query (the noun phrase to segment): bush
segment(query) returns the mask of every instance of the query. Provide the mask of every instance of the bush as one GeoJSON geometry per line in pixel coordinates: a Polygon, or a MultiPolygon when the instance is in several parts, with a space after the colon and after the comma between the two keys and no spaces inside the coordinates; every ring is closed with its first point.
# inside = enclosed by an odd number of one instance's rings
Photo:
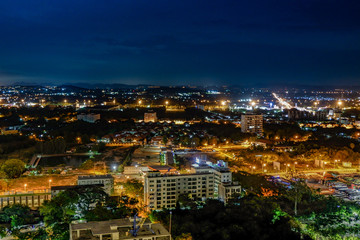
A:
{"type": "Polygon", "coordinates": [[[23,161],[16,159],[9,159],[8,161],[7,159],[1,167],[1,171],[4,172],[7,178],[16,178],[21,176],[21,175],[25,170],[25,164],[23,161]]]}

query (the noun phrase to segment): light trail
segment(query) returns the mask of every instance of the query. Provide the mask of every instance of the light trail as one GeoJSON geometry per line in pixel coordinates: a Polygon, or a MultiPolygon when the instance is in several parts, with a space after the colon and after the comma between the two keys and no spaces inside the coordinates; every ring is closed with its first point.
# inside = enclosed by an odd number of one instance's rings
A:
{"type": "Polygon", "coordinates": [[[293,106],[289,103],[287,102],[283,99],[279,97],[276,93],[272,93],[274,97],[280,104],[281,105],[286,109],[290,109],[295,108],[300,111],[302,111],[313,112],[305,108],[294,106],[293,106]]]}

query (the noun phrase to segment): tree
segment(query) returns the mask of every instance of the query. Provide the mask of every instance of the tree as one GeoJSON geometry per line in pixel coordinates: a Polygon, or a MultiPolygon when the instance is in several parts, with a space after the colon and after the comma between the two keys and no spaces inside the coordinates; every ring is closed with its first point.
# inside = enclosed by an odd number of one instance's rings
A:
{"type": "Polygon", "coordinates": [[[291,188],[287,193],[288,198],[294,202],[294,213],[296,217],[298,214],[298,203],[302,201],[303,195],[310,192],[311,190],[302,179],[297,179],[291,183],[291,188]]]}
{"type": "Polygon", "coordinates": [[[19,204],[15,204],[13,205],[4,207],[1,212],[0,215],[0,221],[3,222],[7,223],[11,223],[11,227],[16,228],[21,225],[25,223],[31,222],[31,220],[32,216],[30,212],[30,208],[27,206],[19,204]]]}
{"type": "Polygon", "coordinates": [[[90,159],[87,160],[81,164],[79,168],[82,169],[86,170],[90,170],[90,169],[94,168],[94,162],[90,159]]]}
{"type": "Polygon", "coordinates": [[[5,238],[7,235],[7,231],[6,227],[2,226],[0,226],[0,238],[5,238]]]}
{"type": "Polygon", "coordinates": [[[23,161],[16,159],[9,159],[8,161],[7,159],[1,167],[1,171],[3,171],[6,175],[7,178],[16,178],[21,176],[25,169],[25,164],[23,161]]]}
{"type": "Polygon", "coordinates": [[[128,180],[122,184],[127,194],[129,194],[133,196],[142,196],[143,194],[143,184],[138,180],[134,179],[130,179],[128,180]]]}
{"type": "Polygon", "coordinates": [[[163,144],[166,146],[168,142],[168,139],[166,135],[164,135],[162,139],[163,144]]]}
{"type": "Polygon", "coordinates": [[[218,141],[219,140],[215,137],[212,137],[209,141],[209,145],[217,145],[218,141]]]}
{"type": "Polygon", "coordinates": [[[191,233],[182,233],[181,235],[175,238],[175,240],[193,240],[191,233]]]}
{"type": "Polygon", "coordinates": [[[103,191],[101,188],[96,186],[97,187],[91,187],[81,188],[74,190],[70,190],[61,192],[49,201],[44,202],[44,203],[40,208],[40,212],[43,217],[46,229],[50,238],[62,240],[68,239],[69,231],[69,223],[74,220],[77,220],[84,217],[90,209],[90,205],[95,205],[104,202],[107,195],[103,191]]]}

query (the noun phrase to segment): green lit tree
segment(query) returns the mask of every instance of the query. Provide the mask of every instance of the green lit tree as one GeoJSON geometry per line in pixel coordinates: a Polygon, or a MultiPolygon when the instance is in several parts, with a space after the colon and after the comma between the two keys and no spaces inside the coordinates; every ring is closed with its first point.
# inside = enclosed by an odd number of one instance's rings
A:
{"type": "Polygon", "coordinates": [[[21,175],[25,170],[25,164],[23,161],[16,159],[9,159],[8,161],[7,159],[1,167],[1,171],[4,172],[7,178],[16,178],[21,176],[21,175]]]}

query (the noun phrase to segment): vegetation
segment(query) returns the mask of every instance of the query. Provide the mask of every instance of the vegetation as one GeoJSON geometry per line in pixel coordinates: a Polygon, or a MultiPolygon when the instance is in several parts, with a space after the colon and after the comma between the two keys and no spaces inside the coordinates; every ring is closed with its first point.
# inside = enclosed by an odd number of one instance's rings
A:
{"type": "Polygon", "coordinates": [[[113,199],[106,195],[100,187],[91,187],[87,188],[81,188],[74,190],[63,191],[49,201],[44,203],[40,210],[40,212],[44,219],[47,237],[53,239],[68,239],[69,233],[69,223],[75,220],[84,219],[89,221],[106,220],[129,216],[138,210],[135,207],[137,202],[135,199],[124,196],[117,199],[113,199]]]}
{"type": "MultiPolygon", "coordinates": [[[[294,179],[287,184],[281,184],[268,180],[263,176],[244,173],[239,173],[234,176],[244,188],[244,192],[239,196],[233,196],[226,206],[222,202],[215,200],[208,200],[204,203],[185,195],[180,197],[176,209],[172,211],[172,234],[175,239],[264,239],[352,239],[353,235],[358,236],[360,220],[360,208],[357,204],[344,202],[338,199],[321,196],[315,191],[309,188],[303,181],[294,179]]],[[[162,222],[165,226],[169,226],[170,216],[170,211],[165,209],[164,211],[153,211],[150,216],[153,220],[162,222]]]]}
{"type": "Polygon", "coordinates": [[[1,167],[1,171],[3,172],[5,178],[16,178],[21,176],[21,175],[25,170],[25,163],[20,160],[16,159],[8,159],[10,160],[6,160],[1,167]]]}

